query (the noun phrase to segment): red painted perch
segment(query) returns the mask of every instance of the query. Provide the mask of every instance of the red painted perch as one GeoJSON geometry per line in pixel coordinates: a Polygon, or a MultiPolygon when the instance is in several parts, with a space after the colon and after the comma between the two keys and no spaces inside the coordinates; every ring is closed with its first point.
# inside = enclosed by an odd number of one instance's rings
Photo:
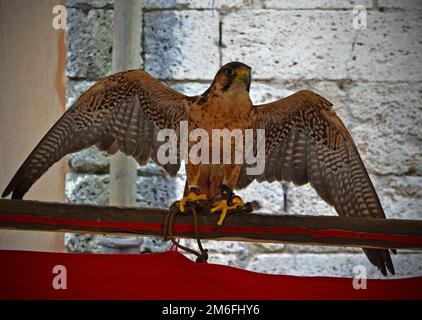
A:
{"type": "MultiPolygon", "coordinates": [[[[254,214],[232,214],[227,216],[223,226],[217,226],[218,215],[210,214],[200,214],[198,218],[200,227],[199,232],[201,239],[265,242],[280,242],[319,245],[412,249],[422,249],[422,220],[412,220],[349,218],[333,216],[312,216],[268,215],[252,213],[254,214]]],[[[168,210],[145,208],[124,208],[105,206],[83,205],[1,199],[0,204],[0,228],[88,233],[129,234],[147,236],[159,236],[163,234],[163,222],[168,210]]],[[[178,238],[194,238],[194,230],[191,216],[187,214],[180,214],[175,217],[174,233],[178,238]]]]}

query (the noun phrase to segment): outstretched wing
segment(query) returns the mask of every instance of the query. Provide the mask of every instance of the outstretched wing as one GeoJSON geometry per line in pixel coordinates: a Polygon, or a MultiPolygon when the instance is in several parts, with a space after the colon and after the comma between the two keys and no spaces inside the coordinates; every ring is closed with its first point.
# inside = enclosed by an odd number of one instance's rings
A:
{"type": "MultiPolygon", "coordinates": [[[[340,119],[333,110],[331,103],[314,92],[308,91],[301,91],[288,97],[269,104],[254,106],[254,128],[259,129],[265,129],[266,145],[266,165],[263,174],[259,176],[247,176],[244,167],[238,181],[238,188],[244,188],[255,179],[259,181],[290,181],[297,185],[302,185],[309,182],[321,198],[334,207],[340,216],[385,218],[381,204],[351,136],[340,119]]],[[[370,261],[379,268],[382,273],[386,275],[386,267],[394,275],[394,268],[388,250],[372,249],[363,249],[370,261]]]]}
{"type": "MultiPolygon", "coordinates": [[[[189,97],[175,91],[161,83],[142,70],[130,70],[114,74],[98,82],[87,91],[70,107],[41,140],[19,169],[3,193],[3,198],[12,192],[12,198],[18,199],[22,198],[32,185],[56,162],[67,154],[79,151],[93,145],[112,154],[119,150],[130,156],[134,157],[140,164],[144,164],[150,158],[156,161],[156,152],[159,146],[156,140],[156,130],[163,128],[177,129],[179,121],[186,118],[186,107],[189,97]]],[[[164,168],[172,175],[176,174],[180,165],[168,165],[164,168]]]]}

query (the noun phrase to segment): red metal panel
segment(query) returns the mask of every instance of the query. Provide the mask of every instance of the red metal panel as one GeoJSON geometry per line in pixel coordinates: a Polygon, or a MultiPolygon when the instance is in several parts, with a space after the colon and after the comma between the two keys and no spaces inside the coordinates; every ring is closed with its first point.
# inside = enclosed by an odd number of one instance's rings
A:
{"type": "Polygon", "coordinates": [[[178,252],[171,252],[152,254],[128,255],[53,253],[14,251],[0,251],[0,299],[7,299],[422,299],[422,277],[390,280],[367,280],[367,289],[355,290],[352,285],[352,279],[327,277],[302,277],[261,274],[221,265],[194,263],[178,252]],[[57,275],[52,273],[55,265],[63,265],[66,269],[67,289],[54,289],[53,280],[57,275]]]}

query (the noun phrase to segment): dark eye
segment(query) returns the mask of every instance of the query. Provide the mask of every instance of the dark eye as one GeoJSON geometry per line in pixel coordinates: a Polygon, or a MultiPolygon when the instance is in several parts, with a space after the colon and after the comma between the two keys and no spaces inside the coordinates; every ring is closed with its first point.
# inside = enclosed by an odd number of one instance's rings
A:
{"type": "Polygon", "coordinates": [[[227,76],[233,76],[234,74],[234,70],[231,68],[227,68],[229,69],[225,69],[224,72],[227,76]]]}

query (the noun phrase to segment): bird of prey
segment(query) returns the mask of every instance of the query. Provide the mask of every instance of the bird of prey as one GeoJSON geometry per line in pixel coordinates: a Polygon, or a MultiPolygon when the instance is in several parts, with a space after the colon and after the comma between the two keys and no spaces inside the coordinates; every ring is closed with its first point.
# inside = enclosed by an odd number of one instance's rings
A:
{"type": "MultiPolygon", "coordinates": [[[[253,176],[247,174],[245,164],[201,164],[185,163],[187,175],[187,191],[178,206],[183,212],[186,202],[212,198],[219,194],[221,184],[233,189],[244,188],[253,181],[279,181],[292,182],[297,185],[311,184],[321,198],[334,207],[339,216],[385,218],[385,214],[354,142],[342,121],[335,113],[330,102],[312,91],[301,91],[280,100],[260,105],[253,105],[249,95],[251,80],[251,67],[239,62],[230,62],[219,69],[211,85],[201,96],[187,96],[172,89],[142,70],[128,70],[111,75],[95,84],[77,99],[41,140],[19,169],[3,193],[3,198],[12,192],[12,198],[21,199],[31,186],[56,162],[67,154],[76,152],[94,145],[111,154],[120,151],[135,158],[141,166],[151,159],[159,164],[157,153],[159,146],[156,136],[159,129],[173,129],[178,132],[181,121],[188,121],[190,132],[197,127],[209,132],[213,129],[265,129],[265,170],[261,175],[253,176]]],[[[364,248],[364,252],[372,263],[386,276],[388,270],[394,275],[394,270],[389,250],[364,248]]],[[[241,199],[234,204],[220,199],[211,211],[225,212],[243,205],[241,199]]],[[[180,168],[180,163],[162,165],[169,174],[174,176],[180,168]]]]}

